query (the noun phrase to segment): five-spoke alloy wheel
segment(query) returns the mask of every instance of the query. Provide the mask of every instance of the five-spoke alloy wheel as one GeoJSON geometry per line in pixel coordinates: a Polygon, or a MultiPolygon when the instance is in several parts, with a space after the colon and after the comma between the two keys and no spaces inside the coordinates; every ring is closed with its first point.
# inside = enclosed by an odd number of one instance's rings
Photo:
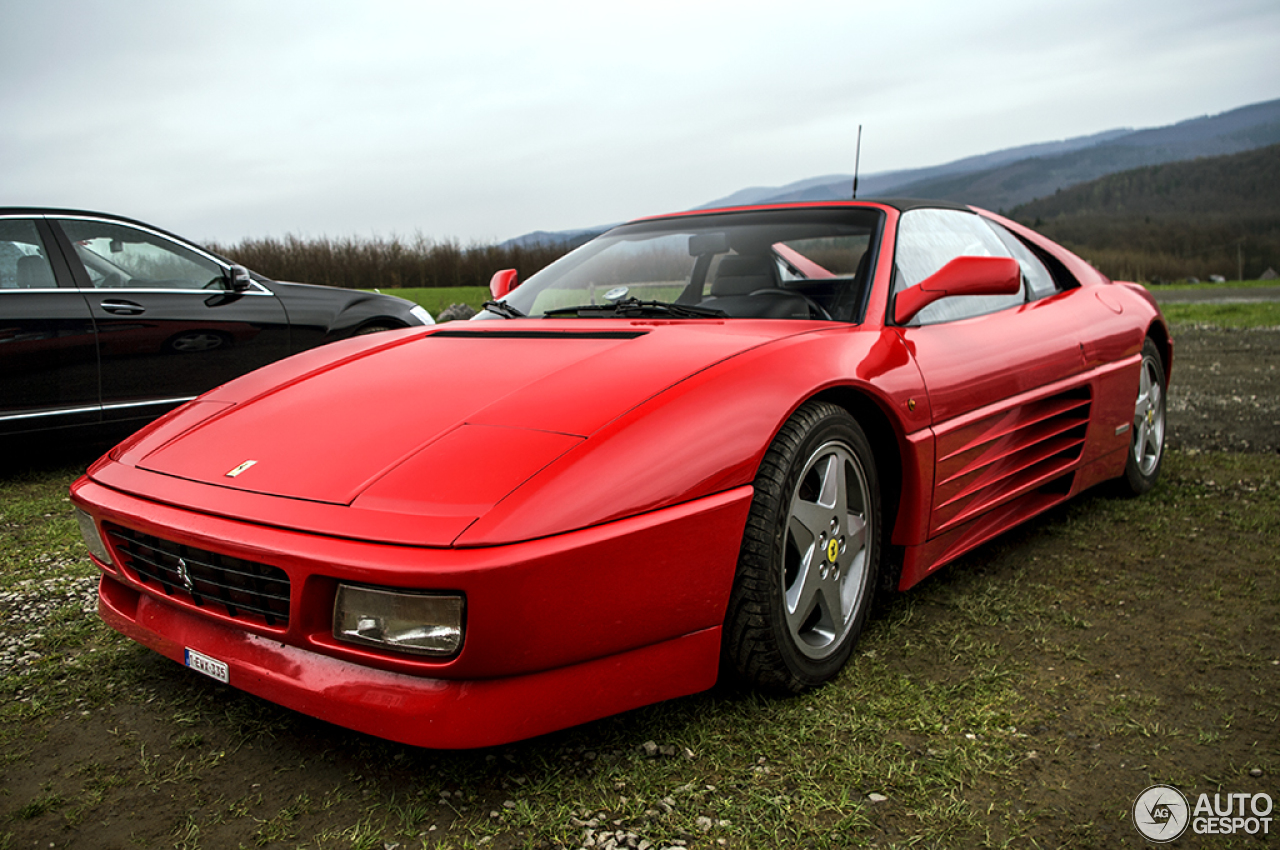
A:
{"type": "Polygon", "coordinates": [[[1134,495],[1140,495],[1150,490],[1158,478],[1162,462],[1166,426],[1165,371],[1161,355],[1155,343],[1149,337],[1144,344],[1131,433],[1130,449],[1123,482],[1127,490],[1134,495]]]}
{"type": "Polygon", "coordinates": [[[726,618],[724,650],[726,664],[750,685],[795,693],[833,678],[848,658],[866,617],[874,592],[881,545],[881,509],[876,467],[868,439],[856,421],[843,408],[824,402],[809,402],[785,424],[766,455],[755,482],[756,489],[726,618]]]}

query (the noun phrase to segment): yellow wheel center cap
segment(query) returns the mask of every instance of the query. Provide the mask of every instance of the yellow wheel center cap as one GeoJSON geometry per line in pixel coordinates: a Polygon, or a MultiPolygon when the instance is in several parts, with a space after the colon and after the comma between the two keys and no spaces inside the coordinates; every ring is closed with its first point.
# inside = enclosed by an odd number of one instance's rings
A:
{"type": "Polygon", "coordinates": [[[835,563],[839,554],[839,542],[834,538],[828,541],[826,554],[829,562],[835,563]]]}

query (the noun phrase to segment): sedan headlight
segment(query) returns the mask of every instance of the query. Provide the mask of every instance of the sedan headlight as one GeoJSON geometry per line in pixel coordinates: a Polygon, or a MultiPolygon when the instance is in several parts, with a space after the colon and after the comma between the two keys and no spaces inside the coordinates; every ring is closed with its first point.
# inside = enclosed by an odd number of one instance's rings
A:
{"type": "Polygon", "coordinates": [[[411,308],[409,312],[424,325],[434,325],[435,321],[429,312],[423,307],[419,305],[411,308]]]}
{"type": "Polygon", "coordinates": [[[74,512],[83,538],[90,553],[99,561],[108,566],[114,566],[109,550],[102,538],[96,522],[89,514],[77,507],[74,512]]]}
{"type": "Polygon", "coordinates": [[[464,598],[460,595],[419,593],[340,584],[336,595],[333,622],[333,634],[336,639],[356,644],[422,655],[445,656],[456,654],[462,645],[463,631],[464,598]]]}

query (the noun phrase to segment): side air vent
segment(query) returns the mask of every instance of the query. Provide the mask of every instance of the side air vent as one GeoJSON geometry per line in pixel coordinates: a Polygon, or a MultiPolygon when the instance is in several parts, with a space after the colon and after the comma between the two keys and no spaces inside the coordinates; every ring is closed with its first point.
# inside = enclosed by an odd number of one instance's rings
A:
{"type": "Polygon", "coordinates": [[[1081,387],[1029,403],[979,421],[939,438],[937,475],[931,534],[943,533],[993,508],[1042,489],[1051,492],[1070,486],[1069,472],[1082,456],[1092,401],[1088,387],[1081,387]]]}

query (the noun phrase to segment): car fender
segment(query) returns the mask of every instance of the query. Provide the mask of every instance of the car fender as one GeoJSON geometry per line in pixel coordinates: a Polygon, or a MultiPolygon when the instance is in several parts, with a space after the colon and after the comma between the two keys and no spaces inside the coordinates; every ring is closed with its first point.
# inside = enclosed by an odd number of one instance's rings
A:
{"type": "Polygon", "coordinates": [[[405,299],[379,293],[317,286],[303,283],[271,281],[265,284],[278,296],[287,313],[292,333],[292,348],[297,351],[353,336],[363,327],[374,324],[400,328],[416,323],[410,318],[410,312],[416,305],[405,299]],[[335,310],[334,299],[340,293],[344,298],[335,310]]]}
{"type": "Polygon", "coordinates": [[[694,374],[613,421],[529,479],[458,536],[454,545],[464,547],[500,545],[584,528],[698,499],[752,482],[767,449],[788,418],[808,399],[825,394],[855,393],[873,403],[891,424],[898,445],[884,448],[909,455],[904,464],[903,500],[914,502],[927,497],[927,485],[916,459],[931,450],[928,405],[920,375],[904,344],[895,332],[842,325],[782,339],[728,358],[694,374]]]}

